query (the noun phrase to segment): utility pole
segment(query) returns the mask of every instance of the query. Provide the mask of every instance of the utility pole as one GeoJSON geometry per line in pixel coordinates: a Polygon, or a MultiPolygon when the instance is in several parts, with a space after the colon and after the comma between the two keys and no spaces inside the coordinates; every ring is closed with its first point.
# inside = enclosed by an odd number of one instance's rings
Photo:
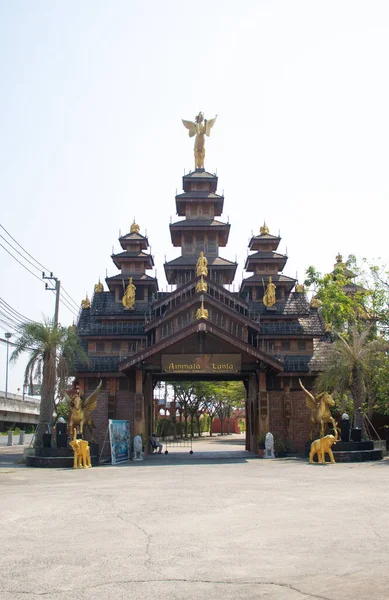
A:
{"type": "Polygon", "coordinates": [[[9,358],[9,339],[11,338],[12,334],[8,332],[4,334],[7,341],[6,348],[6,375],[5,394],[5,400],[7,400],[8,392],[8,378],[9,358]]]}
{"type": "Polygon", "coordinates": [[[50,280],[51,282],[55,282],[54,287],[49,287],[48,283],[45,284],[45,290],[55,291],[56,293],[55,309],[54,316],[54,326],[57,327],[58,325],[59,306],[60,296],[60,292],[61,282],[54,276],[51,271],[50,276],[46,276],[45,271],[42,274],[42,279],[50,280]]]}

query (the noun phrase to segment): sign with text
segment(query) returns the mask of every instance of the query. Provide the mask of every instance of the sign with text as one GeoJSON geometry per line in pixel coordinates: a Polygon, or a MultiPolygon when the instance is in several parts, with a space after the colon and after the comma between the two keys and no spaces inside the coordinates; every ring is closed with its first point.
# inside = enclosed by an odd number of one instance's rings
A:
{"type": "Polygon", "coordinates": [[[117,463],[130,460],[130,434],[129,421],[125,420],[109,420],[109,429],[111,452],[112,464],[117,464],[117,463]]]}
{"type": "Polygon", "coordinates": [[[241,367],[241,354],[208,354],[192,355],[188,354],[186,355],[162,355],[162,371],[166,373],[201,374],[229,374],[240,373],[241,367]]]}

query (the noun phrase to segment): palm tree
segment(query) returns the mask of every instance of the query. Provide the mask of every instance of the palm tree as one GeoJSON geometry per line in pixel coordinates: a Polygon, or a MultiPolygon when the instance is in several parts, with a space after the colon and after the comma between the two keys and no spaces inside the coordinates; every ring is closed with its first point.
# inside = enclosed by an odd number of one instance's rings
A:
{"type": "Polygon", "coordinates": [[[317,381],[318,391],[333,390],[341,394],[350,391],[354,404],[354,416],[355,426],[364,429],[363,422],[362,406],[366,399],[366,384],[371,371],[374,367],[374,362],[377,357],[389,349],[389,343],[383,339],[370,339],[372,326],[364,329],[361,333],[355,325],[350,331],[348,337],[340,334],[335,334],[337,339],[331,348],[326,368],[320,375],[317,381]]]}
{"type": "Polygon", "coordinates": [[[43,434],[49,431],[52,423],[55,395],[57,390],[61,393],[65,388],[67,380],[77,357],[87,361],[87,357],[80,345],[80,341],[74,327],[63,327],[55,325],[49,319],[42,322],[30,322],[20,325],[15,349],[11,356],[11,361],[16,361],[23,352],[29,353],[29,359],[25,371],[25,385],[31,384],[39,378],[42,382],[41,393],[40,416],[35,438],[35,447],[42,446],[43,434]]]}

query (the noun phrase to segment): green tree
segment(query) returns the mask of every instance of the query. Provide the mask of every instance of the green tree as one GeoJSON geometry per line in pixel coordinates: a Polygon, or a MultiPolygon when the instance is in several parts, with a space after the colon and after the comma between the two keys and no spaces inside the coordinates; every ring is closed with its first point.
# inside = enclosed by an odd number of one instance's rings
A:
{"type": "Polygon", "coordinates": [[[25,371],[25,386],[41,379],[41,398],[39,422],[36,433],[35,442],[36,447],[42,446],[42,435],[50,430],[53,417],[54,404],[56,393],[61,395],[67,384],[67,380],[72,370],[74,363],[77,358],[87,361],[87,357],[80,345],[80,341],[75,329],[70,327],[55,326],[52,321],[48,320],[41,323],[31,322],[20,325],[18,333],[18,338],[15,343],[16,347],[11,356],[11,361],[16,361],[24,351],[30,355],[25,371]]]}
{"type": "Polygon", "coordinates": [[[212,435],[212,423],[215,416],[219,417],[221,425],[221,433],[223,436],[224,430],[224,423],[225,419],[230,417],[233,409],[239,408],[244,404],[245,394],[243,383],[239,382],[208,382],[204,383],[204,399],[205,409],[210,418],[210,435],[212,435]]]}
{"type": "Polygon", "coordinates": [[[306,279],[304,284],[314,292],[315,298],[320,302],[320,313],[325,323],[336,331],[343,331],[358,323],[362,323],[362,328],[367,325],[365,321],[374,317],[372,307],[373,290],[368,287],[366,279],[362,282],[366,285],[361,285],[362,271],[358,266],[354,255],[349,255],[347,262],[338,262],[332,272],[322,275],[311,265],[306,271],[306,279]]]}
{"type": "Polygon", "coordinates": [[[389,348],[389,343],[383,339],[371,339],[372,333],[372,326],[365,328],[361,333],[355,324],[351,329],[349,335],[336,334],[336,342],[331,346],[326,368],[319,376],[316,384],[319,391],[329,390],[337,392],[342,395],[346,392],[350,392],[353,400],[354,408],[354,421],[356,426],[363,429],[363,416],[362,411],[367,395],[367,389],[371,382],[371,377],[375,363],[380,357],[385,356],[389,348]]]}

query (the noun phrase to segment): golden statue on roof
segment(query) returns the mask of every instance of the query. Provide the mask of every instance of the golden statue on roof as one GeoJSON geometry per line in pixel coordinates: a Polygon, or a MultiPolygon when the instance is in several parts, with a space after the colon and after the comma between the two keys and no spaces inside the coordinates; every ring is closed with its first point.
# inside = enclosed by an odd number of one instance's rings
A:
{"type": "Polygon", "coordinates": [[[86,298],[82,300],[81,305],[81,306],[83,309],[87,309],[90,308],[91,304],[90,305],[90,300],[88,296],[88,294],[86,294],[86,298]]]}
{"type": "Polygon", "coordinates": [[[208,261],[206,257],[205,256],[203,251],[202,250],[196,264],[196,275],[199,276],[207,276],[208,274],[208,268],[207,270],[208,261]]]}
{"type": "Polygon", "coordinates": [[[196,320],[198,320],[202,318],[204,319],[208,319],[208,310],[204,307],[204,303],[202,299],[201,303],[201,307],[197,310],[196,315],[196,320]]]}
{"type": "Polygon", "coordinates": [[[135,218],[133,222],[131,225],[130,229],[130,233],[139,233],[140,231],[140,226],[135,222],[135,218]]]}
{"type": "Polygon", "coordinates": [[[268,282],[263,298],[263,304],[267,307],[271,307],[275,304],[276,300],[276,292],[275,294],[276,287],[274,283],[272,281],[272,277],[270,276],[269,275],[268,282]]]}
{"type": "Polygon", "coordinates": [[[127,309],[134,309],[135,299],[136,286],[133,283],[133,279],[134,278],[130,277],[128,285],[126,289],[124,289],[125,287],[124,281],[123,279],[123,284],[124,294],[122,299],[122,303],[126,310],[127,309]]]}
{"type": "Polygon", "coordinates": [[[100,293],[104,291],[104,287],[100,280],[100,278],[97,284],[95,284],[94,289],[95,293],[100,293]]]}
{"type": "Polygon", "coordinates": [[[204,277],[202,274],[196,285],[196,287],[195,289],[197,293],[202,292],[207,292],[207,283],[208,282],[204,281],[204,277]]]}
{"type": "Polygon", "coordinates": [[[183,124],[189,131],[189,137],[196,136],[194,146],[195,169],[204,169],[205,147],[205,135],[210,136],[210,132],[216,121],[217,115],[211,120],[204,119],[204,113],[200,112],[195,118],[195,122],[184,120],[182,120],[183,124]]]}
{"type": "Polygon", "coordinates": [[[260,234],[265,235],[270,233],[268,226],[267,227],[265,220],[263,226],[260,227],[260,234]]]}

